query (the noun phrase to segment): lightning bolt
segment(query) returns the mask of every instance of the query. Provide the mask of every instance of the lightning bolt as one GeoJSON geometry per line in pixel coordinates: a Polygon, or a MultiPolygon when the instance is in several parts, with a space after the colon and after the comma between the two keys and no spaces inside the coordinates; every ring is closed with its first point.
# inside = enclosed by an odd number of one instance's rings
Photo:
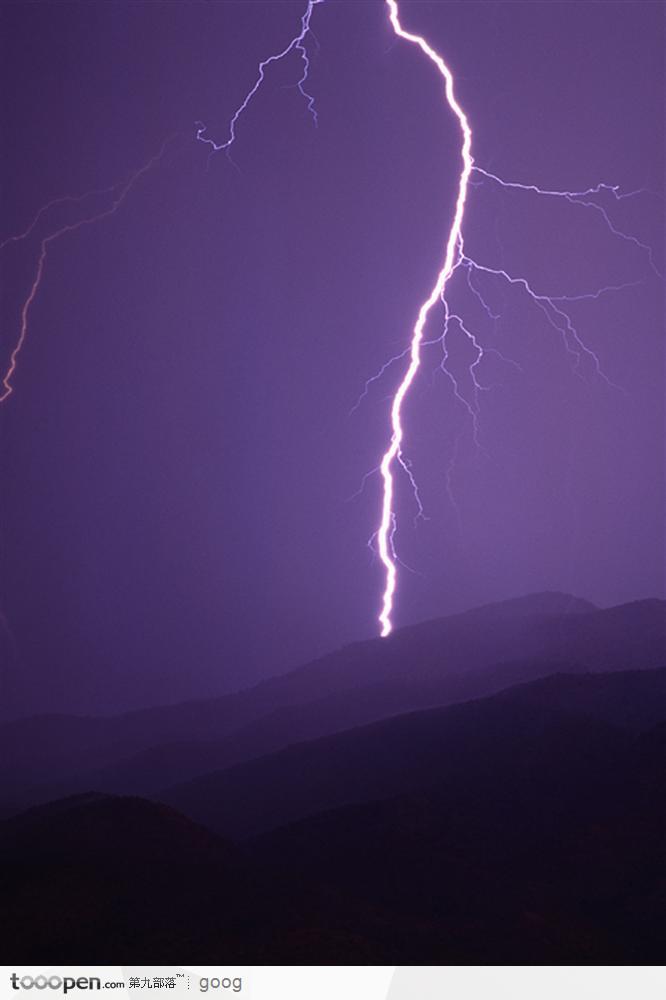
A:
{"type": "MultiPolygon", "coordinates": [[[[560,337],[576,377],[599,377],[610,388],[622,391],[603,371],[598,355],[582,340],[569,309],[569,304],[624,290],[642,282],[626,282],[575,295],[537,291],[526,277],[472,258],[466,251],[463,238],[464,213],[470,188],[492,183],[506,190],[559,199],[596,213],[612,235],[644,252],[654,273],[661,277],[650,247],[614,224],[602,200],[622,201],[647,192],[639,190],[622,193],[619,186],[601,183],[581,191],[555,190],[503,179],[498,175],[475,165],[472,155],[472,130],[466,114],[456,99],[453,74],[440,54],[421,36],[407,31],[401,23],[398,0],[384,0],[393,34],[418,48],[430,61],[442,79],[446,104],[457,120],[461,138],[460,161],[455,208],[444,247],[443,260],[431,292],[419,308],[408,346],[384,363],[379,371],[368,379],[351,413],[355,412],[387,370],[408,358],[409,363],[390,402],[390,442],[378,465],[364,476],[357,497],[371,476],[379,472],[383,488],[379,524],[367,544],[379,556],[386,576],[378,619],[381,637],[390,635],[399,561],[395,544],[396,525],[394,472],[399,468],[411,486],[417,510],[415,521],[426,517],[411,463],[404,453],[402,416],[405,400],[421,366],[424,348],[437,344],[443,349],[439,368],[450,380],[456,400],[464,407],[471,422],[473,443],[482,451],[479,434],[480,394],[492,388],[480,374],[485,357],[492,356],[521,373],[521,366],[494,347],[485,347],[460,312],[451,310],[447,296],[450,281],[456,272],[464,272],[468,294],[480,305],[489,321],[495,322],[501,317],[489,304],[483,287],[498,281],[522,293],[560,337]],[[453,330],[464,337],[475,355],[467,370],[470,388],[464,391],[449,363],[448,340],[453,330]],[[425,329],[432,311],[440,302],[445,310],[442,334],[425,340],[425,329]]],[[[314,99],[307,86],[310,65],[307,44],[314,7],[325,0],[309,0],[300,21],[300,30],[282,50],[259,62],[256,79],[229,121],[226,140],[215,142],[202,122],[197,122],[196,139],[210,147],[211,153],[223,150],[228,154],[237,137],[237,125],[265,81],[267,68],[298,51],[302,61],[302,74],[296,85],[316,126],[317,116],[314,99]]],[[[460,516],[451,485],[461,436],[458,432],[452,457],[446,470],[446,490],[460,524],[460,516]]]]}
{"type": "Polygon", "coordinates": [[[314,8],[325,0],[308,0],[307,6],[300,22],[301,28],[299,33],[293,37],[286,47],[279,52],[259,62],[257,78],[230,120],[227,139],[218,143],[206,134],[207,126],[202,122],[196,122],[196,139],[210,146],[212,152],[226,151],[229,156],[229,150],[236,140],[236,127],[239,120],[245,112],[264,82],[266,70],[271,64],[282,61],[294,51],[299,53],[302,63],[302,74],[296,85],[316,126],[318,121],[314,97],[306,90],[310,61],[306,45],[307,38],[311,33],[311,20],[314,8]]]}
{"type": "Polygon", "coordinates": [[[562,199],[574,205],[592,209],[600,215],[610,233],[637,247],[646,253],[651,267],[657,277],[664,277],[655,264],[652,248],[634,236],[619,229],[614,225],[603,205],[593,200],[594,195],[608,194],[617,202],[646,193],[643,189],[622,193],[618,185],[610,185],[606,183],[600,183],[583,191],[565,191],[544,189],[534,184],[527,184],[504,180],[497,175],[474,165],[474,171],[486,179],[493,181],[504,189],[535,193],[541,196],[562,199]]]}
{"type": "MultiPolygon", "coordinates": [[[[370,387],[393,364],[409,355],[409,364],[393,396],[390,412],[391,438],[379,465],[382,481],[382,499],[379,526],[374,536],[385,574],[385,584],[378,618],[382,637],[392,632],[392,615],[397,583],[397,560],[395,547],[396,515],[394,507],[394,472],[396,462],[407,475],[418,509],[418,517],[423,517],[423,506],[411,465],[403,453],[402,411],[407,395],[421,365],[423,347],[439,342],[444,350],[440,368],[451,381],[455,397],[465,408],[471,421],[474,445],[479,449],[479,394],[491,387],[480,381],[479,370],[485,356],[491,353],[520,372],[520,365],[494,348],[485,348],[460,314],[452,311],[447,300],[448,285],[455,272],[464,268],[469,292],[480,304],[489,320],[494,321],[500,317],[489,305],[475,278],[500,281],[521,291],[542,314],[547,322],[560,336],[565,350],[572,360],[572,373],[581,378],[587,373],[602,380],[609,388],[625,392],[603,372],[599,357],[581,338],[567,304],[593,299],[643,283],[636,281],[606,286],[577,295],[547,293],[535,289],[526,277],[475,260],[464,251],[463,225],[469,187],[491,182],[503,188],[561,200],[597,213],[610,233],[646,254],[650,267],[659,278],[663,277],[655,263],[651,247],[615,225],[600,198],[611,198],[617,202],[646,193],[643,189],[623,193],[618,186],[602,183],[581,191],[556,190],[510,181],[475,165],[472,155],[472,132],[467,116],[456,99],[452,73],[444,60],[423,37],[406,31],[401,22],[397,0],[385,0],[391,26],[396,36],[416,46],[433,64],[443,80],[446,103],[457,120],[461,134],[460,169],[455,210],[446,242],[443,264],[430,294],[420,307],[408,347],[383,365],[379,372],[367,380],[354,411],[368,394],[370,387]],[[462,334],[477,355],[468,368],[471,385],[471,398],[464,394],[455,375],[448,366],[447,340],[453,326],[462,334]],[[424,340],[424,330],[431,311],[440,300],[445,310],[443,333],[434,340],[424,340]]],[[[457,514],[458,510],[452,491],[453,455],[446,472],[447,493],[457,514]]]]}
{"type": "Polygon", "coordinates": [[[401,25],[397,0],[386,0],[391,26],[397,36],[417,46],[434,65],[443,79],[446,99],[449,107],[457,119],[462,136],[461,157],[462,164],[453,219],[447,240],[443,264],[428,298],[421,305],[412,333],[409,353],[410,362],[393,398],[390,417],[392,434],[389,446],[380,463],[380,471],[383,483],[383,495],[379,528],[377,534],[378,553],[385,570],[385,585],[379,617],[381,636],[386,637],[392,630],[391,616],[397,580],[397,573],[393,542],[395,529],[393,464],[396,460],[400,461],[403,430],[401,418],[403,403],[421,363],[421,349],[425,325],[432,308],[442,299],[448,281],[457,263],[457,252],[461,242],[461,232],[470,176],[473,168],[472,149],[472,131],[466,115],[456,100],[452,73],[440,55],[432,49],[424,38],[406,31],[401,25]]]}
{"type": "MultiPolygon", "coordinates": [[[[614,224],[606,205],[647,193],[641,190],[623,193],[617,185],[601,183],[581,191],[548,189],[534,184],[509,181],[474,164],[472,153],[472,130],[466,114],[456,99],[453,74],[442,57],[422,36],[407,31],[401,23],[398,0],[384,0],[390,24],[396,37],[418,48],[441,77],[446,105],[457,121],[461,139],[455,208],[443,249],[443,259],[432,289],[419,308],[407,347],[386,362],[377,374],[368,379],[354,411],[390,367],[408,359],[407,366],[390,403],[390,441],[376,468],[365,476],[361,488],[370,475],[380,472],[382,489],[379,523],[369,543],[383,564],[385,579],[378,620],[383,638],[391,633],[399,561],[396,551],[395,477],[399,469],[411,486],[416,505],[416,521],[426,516],[411,462],[404,452],[403,407],[422,363],[424,348],[438,344],[442,351],[439,367],[451,382],[455,399],[464,407],[471,422],[474,445],[481,449],[479,434],[480,394],[490,388],[481,372],[485,356],[493,355],[520,372],[520,364],[494,348],[485,347],[460,310],[454,312],[449,303],[449,287],[454,274],[464,274],[468,294],[480,305],[489,321],[500,319],[486,298],[485,289],[500,282],[525,296],[561,338],[575,376],[601,378],[609,388],[622,390],[604,373],[598,355],[582,341],[568,305],[626,289],[640,282],[609,285],[573,296],[534,288],[527,277],[476,259],[467,254],[462,232],[469,189],[491,183],[499,188],[564,201],[597,214],[610,234],[644,253],[654,273],[661,278],[650,246],[614,224]],[[467,389],[462,386],[449,364],[448,342],[452,332],[465,338],[475,358],[467,367],[467,389]],[[425,340],[425,330],[434,308],[441,304],[445,312],[441,335],[425,340]]],[[[21,307],[18,336],[0,384],[0,404],[11,395],[18,359],[27,337],[30,311],[41,287],[50,246],[63,236],[115,214],[140,179],[161,159],[172,137],[165,142],[159,152],[121,184],[77,196],[58,197],[41,208],[25,230],[0,242],[0,249],[29,239],[53,210],[64,205],[85,205],[90,198],[111,197],[108,207],[56,227],[41,238],[32,283],[21,307]]],[[[208,146],[211,153],[225,151],[228,156],[237,138],[237,127],[263,85],[270,67],[296,53],[301,60],[301,74],[295,85],[315,126],[319,123],[314,98],[308,87],[310,64],[308,45],[310,38],[317,44],[311,25],[314,8],[325,0],[308,0],[297,32],[285,46],[259,63],[256,78],[228,122],[227,137],[219,142],[209,136],[206,124],[196,122],[196,140],[208,146]]],[[[459,432],[446,473],[446,487],[454,509],[459,516],[452,488],[452,475],[460,440],[459,432]]]]}
{"type": "Polygon", "coordinates": [[[39,209],[33,220],[23,232],[6,238],[0,245],[0,251],[11,244],[28,239],[36,229],[40,221],[55,207],[66,204],[83,204],[91,198],[107,195],[114,195],[108,207],[91,215],[86,215],[75,221],[64,224],[43,237],[40,243],[35,272],[28,294],[21,307],[18,337],[11,352],[8,365],[0,385],[0,403],[4,402],[14,391],[12,383],[16,370],[19,356],[26,341],[30,311],[41,286],[50,245],[67,234],[102,220],[116,213],[130,192],[141,178],[162,158],[167,147],[175,138],[171,135],[162,145],[158,153],[130,175],[126,182],[103,189],[91,191],[79,196],[68,195],[54,199],[39,209]]]}

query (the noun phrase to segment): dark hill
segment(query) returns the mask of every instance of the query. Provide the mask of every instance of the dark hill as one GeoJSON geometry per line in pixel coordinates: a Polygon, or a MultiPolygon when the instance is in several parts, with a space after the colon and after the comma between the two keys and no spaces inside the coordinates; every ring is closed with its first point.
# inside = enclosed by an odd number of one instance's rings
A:
{"type": "Polygon", "coordinates": [[[664,719],[665,670],[598,675],[556,676],[507,690],[491,698],[409,714],[300,744],[166,790],[158,797],[211,828],[233,837],[245,837],[341,805],[389,797],[441,783],[455,783],[462,774],[466,783],[482,780],[488,775],[528,771],[542,775],[563,757],[578,771],[612,766],[613,754],[621,754],[634,733],[653,726],[664,719]]]}
{"type": "Polygon", "coordinates": [[[215,935],[228,942],[230,951],[215,951],[215,957],[233,957],[232,943],[240,930],[261,911],[260,894],[253,886],[243,855],[233,846],[165,806],[135,798],[118,798],[88,794],[47,804],[0,824],[0,892],[3,902],[0,924],[5,951],[16,963],[39,961],[58,964],[78,962],[83,954],[90,963],[106,963],[112,954],[119,962],[166,962],[169,948],[181,948],[190,955],[204,939],[210,948],[215,935]],[[206,913],[205,934],[195,915],[203,905],[206,913]]]}
{"type": "Polygon", "coordinates": [[[339,962],[352,953],[379,964],[653,964],[664,951],[664,849],[666,826],[663,793],[663,763],[666,756],[666,729],[663,724],[609,749],[609,758],[579,767],[580,742],[553,755],[546,772],[524,768],[507,772],[496,768],[468,783],[465,771],[452,783],[381,801],[343,807],[264,835],[252,844],[256,863],[280,873],[284,897],[302,920],[283,927],[271,956],[276,960],[302,962],[337,953],[339,962]]]}
{"type": "Polygon", "coordinates": [[[234,844],[163,804],[91,793],[37,807],[0,825],[0,927],[7,950],[18,963],[108,962],[109,952],[124,964],[169,964],[176,953],[185,964],[657,964],[663,953],[664,736],[664,670],[603,675],[560,675],[510,689],[482,701],[415,713],[293,748],[190,785],[209,799],[196,809],[211,809],[219,829],[270,829],[263,835],[234,844]],[[275,828],[277,822],[305,812],[308,818],[275,828]]]}

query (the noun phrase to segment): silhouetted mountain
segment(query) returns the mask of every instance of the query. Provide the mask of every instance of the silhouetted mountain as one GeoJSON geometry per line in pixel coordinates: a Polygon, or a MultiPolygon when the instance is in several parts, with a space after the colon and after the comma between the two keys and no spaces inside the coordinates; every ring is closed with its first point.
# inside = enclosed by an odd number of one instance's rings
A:
{"type": "Polygon", "coordinates": [[[622,750],[610,740],[606,755],[597,741],[594,763],[584,756],[586,741],[537,747],[534,766],[507,771],[494,766],[469,784],[463,771],[455,782],[375,803],[344,807],[267,834],[253,843],[255,861],[263,870],[280,873],[283,897],[294,913],[302,913],[301,922],[284,926],[270,957],[296,963],[362,954],[361,961],[389,964],[653,964],[664,953],[664,848],[666,825],[663,797],[663,763],[666,753],[666,729],[663,724],[628,740],[622,750]]]}
{"type": "Polygon", "coordinates": [[[57,964],[77,961],[104,962],[112,955],[119,961],[166,959],[167,949],[174,944],[196,947],[203,928],[197,926],[196,911],[205,903],[206,923],[230,947],[226,955],[231,959],[234,936],[261,910],[257,891],[252,890],[243,855],[235,848],[167,807],[135,798],[117,798],[88,794],[40,806],[0,825],[0,890],[3,902],[0,924],[5,949],[15,962],[29,962],[38,956],[43,961],[57,964]],[[225,895],[234,901],[233,909],[224,905],[225,895]],[[252,915],[245,909],[252,895],[252,915]]]}
{"type": "Polygon", "coordinates": [[[406,715],[291,748],[195,782],[176,792],[191,812],[209,816],[219,830],[270,831],[235,845],[163,804],[90,794],[43,805],[0,824],[0,881],[3,941],[16,962],[107,961],[109,952],[127,964],[170,961],[176,952],[185,963],[576,964],[657,963],[662,953],[664,844],[663,768],[666,730],[663,720],[666,670],[596,675],[560,675],[514,687],[484,700],[406,715]],[[280,822],[301,815],[310,817],[278,828],[280,822]]]}
{"type": "Polygon", "coordinates": [[[354,644],[297,670],[227,697],[97,719],[53,715],[21,720],[0,728],[0,806],[6,810],[92,787],[112,792],[149,794],[166,785],[271,752],[289,744],[410,711],[484,696],[515,683],[562,671],[642,669],[666,664],[666,621],[664,601],[643,601],[603,611],[568,595],[542,594],[486,606],[456,616],[403,629],[386,639],[354,644]]]}
{"type": "Polygon", "coordinates": [[[636,731],[654,726],[663,719],[666,670],[607,675],[557,676],[507,690],[490,698],[401,716],[287,748],[163,791],[159,798],[212,829],[231,837],[246,837],[334,807],[411,792],[442,782],[455,785],[461,774],[466,785],[483,779],[489,774],[537,771],[542,778],[545,768],[553,766],[552,756],[579,754],[578,770],[598,766],[600,759],[610,765],[610,753],[622,754],[636,731]]]}
{"type": "Polygon", "coordinates": [[[281,706],[238,730],[225,739],[214,741],[181,741],[155,746],[101,768],[84,771],[76,779],[68,778],[63,787],[53,789],[58,795],[94,787],[113,793],[149,794],[157,792],[166,784],[232,765],[323,734],[337,732],[374,720],[398,715],[410,707],[426,707],[467,700],[477,695],[499,690],[522,679],[551,674],[562,667],[556,663],[524,661],[500,664],[484,672],[409,680],[400,678],[358,688],[351,693],[345,690],[297,706],[281,706]]]}

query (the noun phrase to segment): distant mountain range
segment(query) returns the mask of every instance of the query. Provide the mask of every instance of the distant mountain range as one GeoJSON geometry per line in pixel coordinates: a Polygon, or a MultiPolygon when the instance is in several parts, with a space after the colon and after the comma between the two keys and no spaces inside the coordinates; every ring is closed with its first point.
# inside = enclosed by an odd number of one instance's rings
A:
{"type": "Polygon", "coordinates": [[[0,727],[0,881],[3,941],[14,962],[29,962],[164,962],[177,953],[184,962],[446,964],[628,964],[661,961],[664,906],[666,619],[664,602],[647,600],[603,611],[567,595],[540,594],[401,630],[389,638],[352,645],[305,667],[225,698],[98,719],[52,715],[22,720],[0,727]]]}
{"type": "Polygon", "coordinates": [[[483,781],[489,776],[539,774],[540,781],[563,757],[573,762],[575,750],[577,778],[588,769],[598,772],[600,759],[604,767],[611,752],[621,757],[636,734],[652,728],[664,719],[665,670],[577,676],[561,674],[510,689],[488,698],[403,715],[290,747],[161,791],[158,797],[209,828],[233,838],[248,837],[333,808],[411,793],[429,792],[436,787],[453,788],[483,781]]]}
{"type": "Polygon", "coordinates": [[[0,810],[6,814],[22,806],[91,788],[116,793],[151,794],[168,785],[302,741],[410,711],[482,697],[514,684],[555,673],[644,669],[666,665],[666,602],[647,600],[603,610],[568,594],[544,593],[485,606],[466,613],[406,628],[387,638],[353,644],[308,665],[235,694],[219,698],[101,718],[60,715],[41,715],[0,726],[0,810]]]}

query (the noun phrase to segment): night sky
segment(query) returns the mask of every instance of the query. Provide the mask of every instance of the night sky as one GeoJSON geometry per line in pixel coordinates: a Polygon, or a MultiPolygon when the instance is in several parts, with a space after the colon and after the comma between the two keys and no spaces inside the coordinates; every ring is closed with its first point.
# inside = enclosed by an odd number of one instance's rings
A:
{"type": "MultiPolygon", "coordinates": [[[[440,267],[456,191],[460,138],[433,67],[411,47],[393,37],[383,3],[329,0],[314,11],[310,86],[320,118],[316,129],[294,85],[302,72],[297,56],[269,70],[265,86],[239,124],[232,162],[195,141],[195,121],[203,120],[218,140],[254,80],[259,60],[284,47],[297,30],[302,3],[32,3],[1,7],[2,237],[21,231],[50,198],[116,185],[172,138],[160,163],[141,179],[114,216],[52,243],[11,395],[0,408],[0,606],[8,626],[3,640],[6,709],[112,710],[221,692],[289,668],[343,644],[375,635],[383,574],[367,543],[377,524],[380,495],[377,475],[353,498],[387,446],[390,397],[404,368],[393,365],[350,416],[366,379],[407,345],[415,316],[440,267]]],[[[581,335],[619,392],[585,368],[578,378],[557,334],[524,295],[491,278],[483,286],[492,321],[457,274],[450,293],[481,342],[521,364],[522,371],[488,357],[478,376],[493,389],[480,394],[479,449],[475,449],[468,415],[439,368],[441,349],[430,347],[405,409],[406,447],[428,519],[414,524],[415,505],[404,477],[399,479],[397,549],[401,559],[396,626],[533,591],[563,589],[604,606],[664,593],[664,405],[663,286],[640,247],[613,237],[595,211],[486,184],[472,189],[464,230],[467,250],[481,263],[525,276],[539,292],[577,295],[629,281],[633,287],[570,306],[581,335]]],[[[656,3],[413,3],[400,4],[404,26],[425,35],[447,60],[473,130],[475,162],[508,180],[580,191],[601,181],[650,192],[608,206],[615,224],[653,247],[655,264],[663,272],[663,7],[656,3]]],[[[4,373],[41,239],[57,223],[80,217],[81,207],[65,206],[46,216],[32,238],[3,250],[0,345],[4,373]]],[[[462,376],[474,357],[464,339],[451,334],[451,367],[462,376]]],[[[427,333],[442,332],[439,311],[427,333]]]]}

